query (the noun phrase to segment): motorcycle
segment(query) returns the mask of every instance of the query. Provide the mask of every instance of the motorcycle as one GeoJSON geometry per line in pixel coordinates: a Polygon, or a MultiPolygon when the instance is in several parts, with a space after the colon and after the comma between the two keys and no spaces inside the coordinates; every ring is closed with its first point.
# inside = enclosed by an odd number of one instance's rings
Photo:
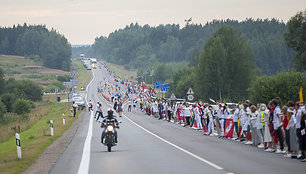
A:
{"type": "MultiPolygon", "coordinates": [[[[107,145],[107,147],[108,152],[111,152],[111,149],[112,147],[117,145],[115,141],[115,130],[116,128],[114,124],[110,122],[111,123],[107,123],[106,126],[106,130],[104,140],[105,141],[101,143],[104,144],[106,147],[107,145]]],[[[118,122],[121,123],[121,121],[118,122]]]]}
{"type": "Polygon", "coordinates": [[[111,151],[112,146],[116,146],[115,140],[114,129],[114,125],[112,124],[108,124],[106,129],[105,142],[103,144],[107,146],[108,152],[112,152],[111,151]]]}

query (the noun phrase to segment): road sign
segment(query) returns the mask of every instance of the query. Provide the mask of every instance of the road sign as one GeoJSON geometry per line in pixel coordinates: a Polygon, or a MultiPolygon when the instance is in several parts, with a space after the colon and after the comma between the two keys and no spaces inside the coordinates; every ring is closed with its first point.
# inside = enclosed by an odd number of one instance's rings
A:
{"type": "Polygon", "coordinates": [[[174,99],[172,100],[176,99],[176,97],[173,92],[170,97],[170,99],[174,99]]]}
{"type": "Polygon", "coordinates": [[[170,86],[170,84],[164,84],[164,87],[169,88],[170,86]]]}
{"type": "Polygon", "coordinates": [[[187,95],[193,95],[194,93],[191,87],[190,87],[188,91],[187,90],[187,95]]]}
{"type": "Polygon", "coordinates": [[[160,81],[156,81],[156,85],[162,84],[162,82],[160,81]]]}
{"type": "Polygon", "coordinates": [[[72,83],[73,82],[63,82],[64,87],[65,86],[69,86],[69,87],[73,86],[72,83]]]}
{"type": "Polygon", "coordinates": [[[190,102],[191,101],[194,99],[194,96],[192,95],[188,95],[187,98],[190,102]]]}

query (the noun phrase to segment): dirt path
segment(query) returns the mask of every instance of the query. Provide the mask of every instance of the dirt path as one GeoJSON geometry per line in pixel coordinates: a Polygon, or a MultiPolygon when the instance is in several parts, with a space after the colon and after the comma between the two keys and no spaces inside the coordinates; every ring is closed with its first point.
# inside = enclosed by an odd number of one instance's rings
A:
{"type": "Polygon", "coordinates": [[[51,144],[40,156],[25,172],[22,173],[24,174],[47,174],[52,167],[56,162],[57,160],[65,150],[71,141],[80,124],[80,123],[84,116],[86,112],[82,111],[79,115],[79,118],[73,122],[70,128],[60,137],[51,144]]]}

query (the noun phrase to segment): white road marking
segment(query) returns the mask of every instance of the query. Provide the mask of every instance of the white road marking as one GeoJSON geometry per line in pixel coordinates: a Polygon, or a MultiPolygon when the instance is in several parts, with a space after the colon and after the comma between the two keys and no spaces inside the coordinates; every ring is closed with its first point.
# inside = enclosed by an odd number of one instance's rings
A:
{"type": "MultiPolygon", "coordinates": [[[[82,155],[81,160],[78,171],[78,174],[87,174],[89,170],[90,159],[91,145],[92,134],[93,124],[93,111],[91,111],[91,114],[89,120],[89,126],[87,136],[85,140],[83,151],[82,155]]],[[[86,90],[85,100],[87,105],[88,105],[87,98],[88,97],[87,95],[88,89],[91,84],[95,78],[94,75],[94,71],[92,70],[93,77],[89,84],[87,85],[86,90]]]]}
{"type": "MultiPolygon", "coordinates": [[[[223,170],[223,168],[222,167],[207,160],[198,156],[198,155],[193,154],[195,153],[190,152],[187,150],[175,144],[170,142],[159,136],[151,132],[145,128],[141,126],[128,117],[124,114],[123,115],[124,117],[137,126],[153,136],[178,149],[195,158],[213,167],[218,170],[223,170]]],[[[111,107],[112,107],[109,102],[108,102],[102,97],[104,101],[106,101],[107,104],[111,107]]],[[[124,107],[125,104],[124,103],[122,107],[124,107]]]]}
{"type": "Polygon", "coordinates": [[[180,150],[197,159],[215,168],[219,170],[223,170],[223,168],[209,161],[198,156],[193,153],[186,150],[181,147],[170,142],[151,132],[145,128],[141,126],[129,118],[125,115],[123,114],[124,117],[134,124],[148,133],[163,141],[168,144],[180,150]]]}
{"type": "Polygon", "coordinates": [[[93,126],[93,111],[91,111],[91,115],[90,118],[88,131],[86,139],[84,145],[82,156],[78,171],[78,174],[87,174],[89,170],[90,157],[91,147],[92,132],[93,126]]]}

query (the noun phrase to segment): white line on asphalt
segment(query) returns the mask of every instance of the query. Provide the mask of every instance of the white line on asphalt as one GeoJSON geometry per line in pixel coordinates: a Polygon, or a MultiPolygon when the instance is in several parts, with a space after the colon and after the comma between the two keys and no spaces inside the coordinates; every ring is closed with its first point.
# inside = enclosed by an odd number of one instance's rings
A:
{"type": "Polygon", "coordinates": [[[91,115],[90,118],[88,131],[86,139],[84,145],[82,156],[78,171],[78,174],[87,174],[89,170],[90,157],[91,147],[92,132],[93,126],[93,111],[91,111],[91,115]]]}
{"type": "Polygon", "coordinates": [[[172,143],[151,132],[145,128],[141,126],[129,118],[125,115],[123,114],[124,117],[134,124],[148,133],[163,141],[168,144],[180,150],[197,159],[215,168],[219,170],[223,170],[223,168],[211,162],[196,155],[191,152],[188,151],[179,146],[172,143]]]}
{"type": "MultiPolygon", "coordinates": [[[[128,117],[124,114],[123,115],[124,117],[134,124],[148,133],[163,141],[168,144],[180,150],[197,159],[217,169],[218,170],[223,170],[223,168],[218,165],[211,162],[198,156],[193,153],[186,150],[179,146],[172,143],[157,135],[151,132],[145,128],[141,126],[128,117]]],[[[110,103],[108,102],[102,97],[104,101],[106,101],[107,104],[111,107],[112,107],[110,103]]],[[[122,107],[124,107],[125,104],[124,103],[122,107]]]]}
{"type": "MultiPolygon", "coordinates": [[[[87,174],[89,170],[90,158],[91,141],[92,137],[93,121],[93,111],[91,111],[91,112],[88,131],[87,136],[85,140],[84,147],[83,146],[83,151],[82,155],[81,160],[78,171],[78,174],[87,174]]],[[[87,105],[88,105],[87,98],[88,89],[91,84],[93,81],[95,77],[94,75],[94,71],[92,70],[93,77],[92,78],[90,82],[87,86],[86,89],[86,93],[85,100],[87,105]]]]}

